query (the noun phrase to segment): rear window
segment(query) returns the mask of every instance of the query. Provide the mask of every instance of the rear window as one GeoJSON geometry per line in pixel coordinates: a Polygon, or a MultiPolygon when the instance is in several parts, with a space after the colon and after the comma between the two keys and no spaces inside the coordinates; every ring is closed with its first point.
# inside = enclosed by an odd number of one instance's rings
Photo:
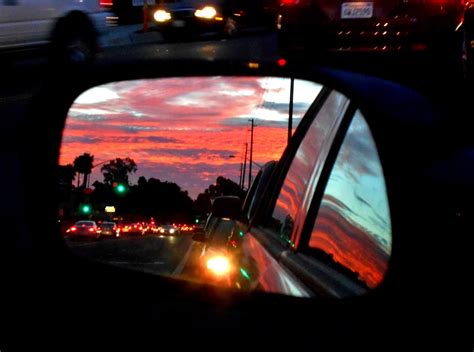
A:
{"type": "Polygon", "coordinates": [[[77,222],[76,225],[79,226],[95,226],[95,223],[91,221],[79,221],[81,222],[77,222]]]}

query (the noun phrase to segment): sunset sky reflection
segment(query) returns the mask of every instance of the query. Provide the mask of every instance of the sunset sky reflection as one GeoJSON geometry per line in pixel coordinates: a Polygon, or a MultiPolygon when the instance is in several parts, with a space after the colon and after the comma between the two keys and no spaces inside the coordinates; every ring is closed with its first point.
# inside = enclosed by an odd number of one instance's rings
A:
{"type": "MultiPolygon", "coordinates": [[[[64,131],[59,163],[63,165],[72,163],[75,157],[86,152],[94,155],[95,165],[116,158],[132,157],[138,165],[138,172],[130,177],[131,183],[135,183],[139,176],[154,177],[164,181],[175,182],[193,198],[214,182],[219,174],[238,183],[245,144],[250,142],[249,120],[253,118],[256,125],[254,136],[254,161],[259,164],[279,158],[287,142],[287,132],[290,79],[265,77],[188,77],[180,78],[125,81],[108,84],[88,90],[77,98],[70,110],[64,131]]],[[[321,86],[311,82],[295,80],[294,111],[294,127],[297,123],[321,90],[321,86]]],[[[91,184],[96,180],[103,181],[99,166],[93,169],[91,184]]]]}

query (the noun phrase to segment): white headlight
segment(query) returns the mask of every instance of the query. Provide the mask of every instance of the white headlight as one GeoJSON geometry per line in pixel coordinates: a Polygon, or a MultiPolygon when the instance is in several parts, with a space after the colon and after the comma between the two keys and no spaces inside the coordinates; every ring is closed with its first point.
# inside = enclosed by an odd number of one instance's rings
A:
{"type": "Polygon", "coordinates": [[[208,259],[207,264],[207,268],[217,275],[222,275],[227,274],[230,270],[230,264],[229,259],[223,256],[216,256],[208,259]]]}
{"type": "Polygon", "coordinates": [[[170,229],[169,231],[172,235],[175,231],[174,229],[170,229]]]}
{"type": "Polygon", "coordinates": [[[171,14],[168,12],[164,10],[156,10],[153,16],[156,21],[159,22],[165,22],[171,19],[171,14]]]}
{"type": "Polygon", "coordinates": [[[215,8],[211,6],[207,6],[202,9],[198,10],[195,11],[195,16],[198,17],[203,18],[210,19],[214,18],[217,14],[217,12],[215,8]]]}

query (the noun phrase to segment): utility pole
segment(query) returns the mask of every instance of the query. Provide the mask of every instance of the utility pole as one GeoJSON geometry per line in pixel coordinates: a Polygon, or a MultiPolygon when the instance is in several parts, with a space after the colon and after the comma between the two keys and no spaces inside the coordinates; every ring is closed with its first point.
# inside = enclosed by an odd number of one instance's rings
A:
{"type": "Polygon", "coordinates": [[[250,119],[251,123],[251,134],[250,149],[249,168],[248,188],[249,190],[251,186],[252,176],[252,168],[253,150],[253,141],[254,123],[254,119],[250,119]]]}
{"type": "Polygon", "coordinates": [[[244,163],[243,164],[243,171],[241,180],[242,190],[244,189],[245,179],[246,169],[247,153],[248,147],[248,143],[245,143],[244,163]]]}
{"type": "Polygon", "coordinates": [[[148,0],[144,0],[143,11],[143,32],[147,32],[148,28],[148,0]]]}
{"type": "Polygon", "coordinates": [[[293,105],[294,85],[294,79],[292,76],[290,79],[290,92],[289,111],[288,130],[288,144],[289,144],[292,134],[292,121],[293,109],[293,105]]]}

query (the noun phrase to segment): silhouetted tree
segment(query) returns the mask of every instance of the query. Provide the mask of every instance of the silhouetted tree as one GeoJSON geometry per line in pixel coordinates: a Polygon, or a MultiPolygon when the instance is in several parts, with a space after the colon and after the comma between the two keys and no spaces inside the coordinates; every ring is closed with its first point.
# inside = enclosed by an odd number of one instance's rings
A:
{"type": "MultiPolygon", "coordinates": [[[[94,156],[88,153],[84,153],[74,159],[73,164],[74,170],[79,174],[83,174],[83,188],[87,187],[88,180],[93,166],[94,156]]],[[[79,175],[78,177],[78,187],[79,185],[79,175]]]]}
{"type": "Polygon", "coordinates": [[[105,183],[111,185],[115,182],[125,182],[128,186],[128,175],[137,171],[137,166],[133,159],[126,157],[125,159],[117,158],[105,164],[100,168],[103,174],[105,183]]]}

